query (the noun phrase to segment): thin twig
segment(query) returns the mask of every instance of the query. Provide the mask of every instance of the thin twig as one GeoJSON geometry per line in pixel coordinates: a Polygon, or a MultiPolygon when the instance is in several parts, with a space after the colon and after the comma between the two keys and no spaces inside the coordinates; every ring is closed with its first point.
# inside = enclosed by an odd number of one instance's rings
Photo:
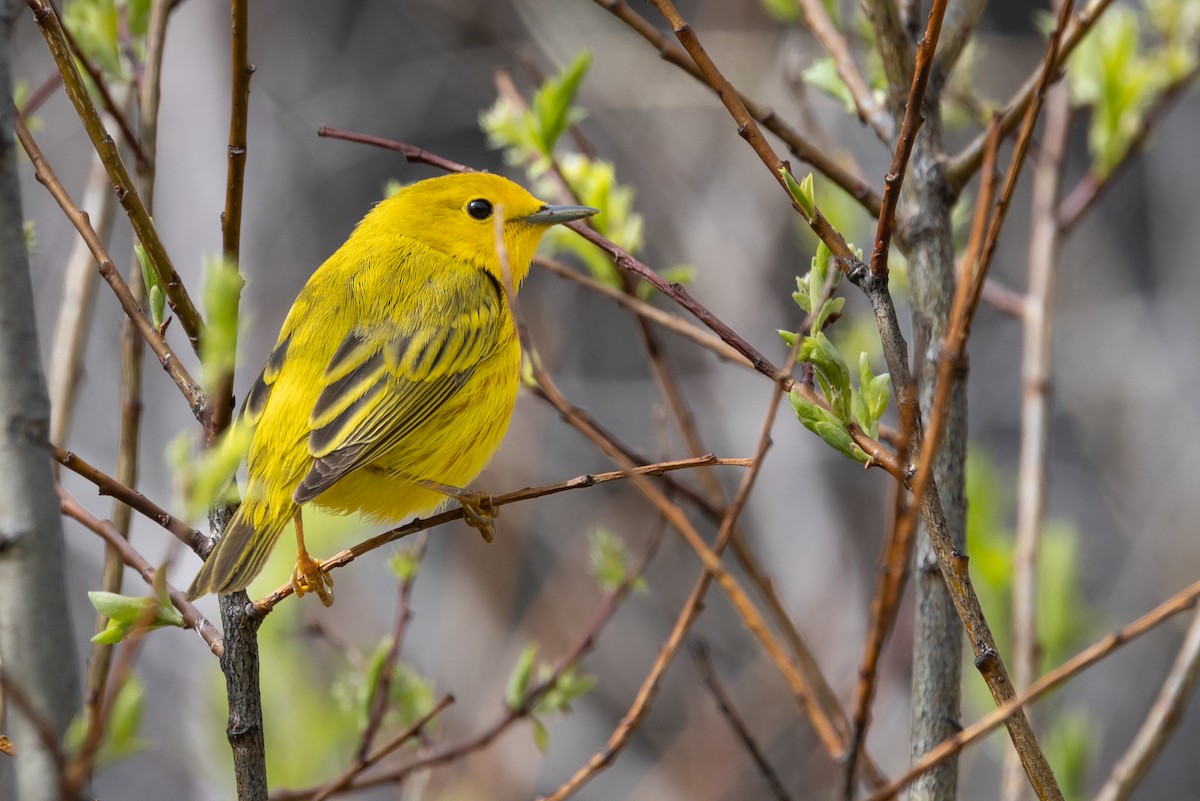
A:
{"type": "Polygon", "coordinates": [[[1092,665],[1100,661],[1177,614],[1195,607],[1200,596],[1200,581],[1197,581],[1140,618],[1097,641],[1036,681],[1024,692],[1006,701],[971,725],[932,749],[912,764],[906,772],[888,785],[870,796],[866,801],[885,801],[893,798],[916,778],[988,734],[1022,709],[1092,665]]]}
{"type": "MultiPolygon", "coordinates": [[[[231,0],[231,104],[225,205],[221,215],[223,257],[233,269],[240,272],[240,253],[249,115],[250,84],[255,68],[248,60],[248,12],[249,0],[231,0]]],[[[229,368],[221,372],[210,388],[211,415],[205,420],[205,439],[210,446],[229,425],[233,407],[233,369],[229,368]]],[[[236,314],[241,292],[234,292],[229,300],[232,314],[236,314]]]]}
{"type": "Polygon", "coordinates": [[[1200,612],[1193,617],[1176,658],[1145,720],[1125,752],[1114,764],[1109,777],[1096,795],[1093,801],[1127,801],[1158,757],[1183,718],[1188,703],[1200,678],[1200,612]]]}
{"type": "MultiPolygon", "coordinates": [[[[591,487],[603,483],[637,477],[658,475],[675,470],[723,465],[749,467],[752,463],[751,459],[720,458],[708,454],[701,457],[664,462],[603,473],[582,475],[556,484],[524,489],[491,497],[491,505],[497,508],[510,504],[534,499],[566,491],[591,487]]],[[[404,525],[382,533],[338,553],[321,563],[322,570],[329,571],[345,566],[359,557],[388,543],[410,535],[463,517],[463,510],[459,507],[423,519],[417,518],[404,525]]],[[[256,614],[264,615],[270,612],[279,602],[293,593],[292,585],[288,583],[254,603],[256,614]]]]}
{"type": "MultiPolygon", "coordinates": [[[[1017,475],[1016,533],[1013,556],[1012,621],[1012,675],[1016,691],[1024,690],[1036,676],[1040,647],[1037,636],[1037,612],[1038,564],[1044,508],[1050,430],[1054,277],[1058,264],[1061,230],[1056,216],[1070,124],[1070,104],[1065,85],[1050,89],[1039,158],[1035,164],[1030,214],[1029,279],[1025,305],[1021,378],[1021,420],[1017,475]]],[[[1006,801],[1020,801],[1027,791],[1020,763],[1009,751],[1004,766],[1001,796],[1006,801]]]]}
{"type": "Polygon", "coordinates": [[[419,735],[426,726],[443,711],[455,702],[454,695],[446,694],[432,708],[374,752],[368,755],[361,755],[338,777],[312,795],[312,801],[322,801],[348,788],[351,783],[365,771],[409,740],[419,735]]]}
{"type": "Polygon", "coordinates": [[[111,286],[127,316],[136,324],[140,333],[157,357],[164,370],[170,375],[188,403],[194,416],[200,419],[207,409],[207,399],[203,391],[189,374],[160,333],[146,316],[110,258],[105,247],[90,222],[87,213],[77,207],[44,158],[23,119],[18,114],[15,119],[17,136],[34,166],[36,179],[47,188],[88,245],[97,263],[101,276],[111,286]]]}
{"type": "MultiPolygon", "coordinates": [[[[806,140],[801,133],[785,123],[775,111],[738,92],[737,96],[755,121],[778,137],[799,160],[812,166],[849,194],[872,216],[877,216],[880,208],[880,195],[854,170],[847,169],[825,151],[806,140]]],[[[682,69],[698,81],[708,83],[698,65],[648,21],[642,17],[624,0],[593,0],[653,46],[664,60],[682,69]]]]}
{"type": "Polygon", "coordinates": [[[577,271],[566,264],[551,257],[536,256],[533,263],[596,294],[611,300],[629,311],[710,351],[720,358],[750,370],[754,370],[753,364],[740,352],[713,335],[706,333],[677,315],[663,310],[633,295],[626,294],[577,271]]]}
{"type": "MultiPolygon", "coordinates": [[[[1050,75],[1059,76],[1068,57],[1095,25],[1101,15],[1114,0],[1092,0],[1072,20],[1064,33],[1062,25],[1058,25],[1059,42],[1055,59],[1051,65],[1050,75]]],[[[987,131],[980,133],[962,152],[948,160],[945,172],[946,187],[952,194],[957,195],[980,167],[987,138],[987,131]]],[[[1016,130],[1022,120],[1029,105],[1038,93],[1045,66],[1044,62],[1025,82],[1005,105],[1000,122],[1002,139],[1016,130]]]]}
{"type": "Polygon", "coordinates": [[[337,139],[368,145],[398,152],[404,155],[407,161],[431,165],[449,172],[474,172],[472,168],[437,155],[427,150],[411,145],[367,134],[352,132],[323,125],[318,128],[318,137],[337,139]]]}
{"type": "Polygon", "coordinates": [[[918,129],[923,121],[923,104],[946,8],[947,0],[933,0],[925,33],[918,45],[914,70],[904,115],[896,143],[892,163],[885,177],[884,192],[869,269],[876,277],[886,281],[888,273],[888,257],[900,192],[918,129]]]}
{"type": "MultiPolygon", "coordinates": [[[[767,141],[735,89],[715,64],[701,43],[695,31],[676,9],[671,0],[650,0],[670,26],[676,37],[695,63],[704,78],[722,102],[736,123],[738,133],[754,150],[788,198],[793,207],[831,252],[842,270],[849,271],[861,262],[841,235],[815,206],[810,209],[803,208],[788,188],[783,172],[791,172],[767,141]]],[[[571,226],[577,230],[581,227],[576,223],[571,226]]]]}
{"type": "Polygon", "coordinates": [[[690,651],[705,686],[713,697],[718,709],[741,745],[751,758],[771,793],[779,801],[790,801],[791,797],[761,750],[747,726],[721,685],[711,662],[707,647],[702,641],[696,640],[690,643],[690,651]]]}
{"type": "Polygon", "coordinates": [[[798,0],[808,27],[834,62],[838,75],[849,92],[859,119],[870,127],[883,143],[891,143],[895,123],[888,110],[875,99],[874,94],[855,63],[845,38],[833,23],[825,6],[820,0],[798,0]]]}
{"type": "MultiPolygon", "coordinates": [[[[660,526],[653,535],[641,556],[618,585],[605,595],[586,629],[572,647],[559,658],[546,678],[528,691],[521,703],[515,707],[506,707],[500,718],[480,733],[465,741],[419,758],[408,764],[373,777],[362,777],[360,773],[336,792],[351,791],[400,782],[416,771],[454,762],[469,754],[485,749],[498,737],[519,721],[529,716],[543,697],[556,686],[566,671],[581,661],[584,656],[592,650],[602,631],[643,574],[659,545],[662,530],[660,526]]],[[[319,790],[280,791],[272,796],[272,801],[313,801],[313,797],[319,790]]]]}
{"type": "Polygon", "coordinates": [[[379,679],[375,684],[373,697],[369,699],[369,714],[367,723],[361,735],[356,759],[365,766],[369,757],[374,738],[382,724],[389,705],[391,685],[407,626],[411,618],[411,595],[428,539],[427,532],[422,532],[413,549],[413,559],[416,567],[411,574],[405,576],[398,582],[396,610],[396,618],[390,643],[379,672],[379,679]]]}
{"type": "Polygon", "coordinates": [[[122,137],[132,152],[138,169],[143,169],[152,164],[153,160],[143,147],[140,138],[129,121],[124,102],[117,101],[108,87],[101,70],[88,58],[69,29],[64,25],[62,29],[68,45],[78,64],[83,67],[96,90],[104,110],[120,130],[122,137]]]}
{"type": "Polygon", "coordinates": [[[128,506],[172,533],[180,542],[202,558],[211,550],[212,544],[210,538],[186,525],[182,520],[151,501],[140,492],[107,475],[72,452],[51,444],[50,448],[54,459],[60,464],[76,473],[96,486],[100,494],[110,496],[128,506]]]}
{"type": "MultiPolygon", "coordinates": [[[[115,530],[110,521],[100,520],[85,509],[59,484],[58,491],[62,513],[82,524],[120,552],[125,563],[135,570],[149,586],[153,586],[157,571],[115,530]]],[[[220,633],[186,598],[184,593],[167,585],[167,593],[173,605],[182,615],[185,628],[196,630],[214,655],[221,656],[224,652],[224,644],[220,633]]]]}
{"type": "Polygon", "coordinates": [[[168,303],[176,315],[193,348],[198,350],[203,327],[203,322],[172,263],[111,136],[106,132],[77,68],[58,15],[52,7],[41,0],[25,0],[34,13],[34,18],[64,79],[64,89],[74,105],[88,135],[107,168],[119,201],[128,215],[135,234],[145,250],[148,260],[162,282],[168,303]]]}

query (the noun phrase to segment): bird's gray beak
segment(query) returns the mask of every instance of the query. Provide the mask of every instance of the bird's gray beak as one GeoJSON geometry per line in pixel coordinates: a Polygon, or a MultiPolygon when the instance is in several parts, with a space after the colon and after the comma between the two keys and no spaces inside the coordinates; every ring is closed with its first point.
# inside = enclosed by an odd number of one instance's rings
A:
{"type": "Polygon", "coordinates": [[[598,209],[584,206],[562,205],[548,205],[521,219],[524,222],[543,225],[550,225],[569,222],[589,217],[598,213],[598,209]]]}

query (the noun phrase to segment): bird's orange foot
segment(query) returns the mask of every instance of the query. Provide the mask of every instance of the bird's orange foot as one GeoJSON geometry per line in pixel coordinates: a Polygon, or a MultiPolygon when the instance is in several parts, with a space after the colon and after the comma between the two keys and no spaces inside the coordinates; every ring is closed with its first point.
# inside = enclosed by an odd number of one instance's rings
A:
{"type": "Polygon", "coordinates": [[[298,598],[308,592],[315,592],[325,607],[333,605],[333,580],[331,575],[323,569],[319,561],[313,559],[307,552],[303,551],[298,554],[296,563],[291,580],[291,585],[298,598]]]}
{"type": "Polygon", "coordinates": [[[500,512],[495,506],[491,495],[487,493],[464,491],[454,496],[461,504],[464,515],[464,522],[479,532],[485,542],[489,543],[493,541],[495,531],[493,523],[500,512]]]}

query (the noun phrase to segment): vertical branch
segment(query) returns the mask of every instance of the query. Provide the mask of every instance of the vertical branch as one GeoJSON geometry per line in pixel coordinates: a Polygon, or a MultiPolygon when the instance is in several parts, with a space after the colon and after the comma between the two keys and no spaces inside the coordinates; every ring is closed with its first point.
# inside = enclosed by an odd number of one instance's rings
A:
{"type": "MultiPolygon", "coordinates": [[[[1037,563],[1044,506],[1051,403],[1050,388],[1052,369],[1052,312],[1054,293],[1054,273],[1057,266],[1062,231],[1057,213],[1065,152],[1070,124],[1069,98],[1064,85],[1050,89],[1040,157],[1036,162],[1032,197],[1028,287],[1023,316],[1021,427],[1018,463],[1017,525],[1014,558],[1012,665],[1014,688],[1021,692],[1036,678],[1039,649],[1036,626],[1038,570],[1037,563]]],[[[1017,801],[1026,794],[1027,784],[1015,752],[1006,754],[1001,798],[1017,801]]]]}
{"type": "MultiPolygon", "coordinates": [[[[260,667],[257,634],[262,618],[253,612],[245,591],[219,597],[225,641],[221,667],[225,676],[229,710],[227,736],[233,756],[239,801],[266,801],[268,790],[259,671],[260,667]]],[[[241,224],[250,84],[253,67],[248,61],[248,0],[231,0],[231,107],[226,200],[221,219],[224,258],[237,268],[240,255],[241,224]]],[[[228,370],[211,389],[212,414],[204,422],[206,443],[212,445],[229,424],[233,405],[232,392],[233,370],[228,370]]],[[[219,538],[231,519],[234,509],[220,503],[209,511],[213,535],[219,538]]]]}
{"type": "MultiPolygon", "coordinates": [[[[218,597],[224,638],[224,650],[220,660],[221,669],[225,677],[229,711],[226,735],[232,751],[238,801],[267,801],[268,795],[260,679],[260,663],[257,633],[263,619],[255,613],[244,590],[218,597]]],[[[227,507],[214,507],[208,515],[213,532],[223,532],[233,514],[227,507]]]]}
{"type": "MultiPolygon", "coordinates": [[[[85,242],[76,239],[65,264],[62,297],[52,338],[47,380],[51,402],[49,441],[67,446],[82,369],[81,365],[93,314],[97,279],[94,259],[85,242]]],[[[98,156],[94,154],[82,200],[82,208],[88,209],[101,240],[108,240],[115,219],[116,201],[104,167],[98,156]]]]}
{"type": "MultiPolygon", "coordinates": [[[[248,59],[248,0],[231,0],[231,105],[226,196],[224,209],[221,216],[223,253],[226,260],[239,269],[244,182],[247,148],[248,110],[251,78],[255,69],[248,59]]],[[[216,385],[211,388],[212,404],[212,417],[206,423],[206,438],[211,443],[229,424],[233,406],[232,388],[233,374],[232,369],[221,376],[216,385]]]]}
{"type": "Polygon", "coordinates": [[[59,18],[53,7],[39,0],[25,0],[34,12],[34,17],[64,80],[64,89],[74,105],[87,133],[108,171],[119,201],[128,215],[136,236],[144,247],[149,261],[162,281],[169,305],[175,313],[193,348],[198,348],[203,322],[171,261],[111,136],[106,131],[83,82],[68,44],[59,18]]]}
{"type": "Polygon", "coordinates": [[[60,798],[61,756],[55,747],[77,710],[79,683],[66,588],[65,551],[52,472],[44,450],[50,412],[39,352],[31,279],[27,255],[13,130],[17,116],[11,100],[11,36],[16,8],[15,0],[0,0],[0,288],[0,440],[0,553],[0,657],[7,675],[18,680],[30,707],[15,702],[8,711],[8,732],[22,751],[15,763],[17,792],[22,801],[49,801],[60,798]],[[55,740],[43,742],[38,719],[43,717],[54,730],[55,740]]]}

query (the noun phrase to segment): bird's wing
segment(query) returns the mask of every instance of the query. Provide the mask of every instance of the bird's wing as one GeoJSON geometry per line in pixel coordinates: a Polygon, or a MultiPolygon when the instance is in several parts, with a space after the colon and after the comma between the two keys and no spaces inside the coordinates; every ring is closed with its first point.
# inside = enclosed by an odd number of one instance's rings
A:
{"type": "Polygon", "coordinates": [[[292,496],[298,504],[312,499],[347,474],[400,443],[462,387],[480,363],[495,352],[507,314],[502,288],[489,273],[471,270],[448,286],[428,284],[411,308],[417,310],[407,320],[394,322],[383,328],[353,330],[340,344],[321,378],[322,387],[309,417],[308,451],[315,461],[292,496]]]}

